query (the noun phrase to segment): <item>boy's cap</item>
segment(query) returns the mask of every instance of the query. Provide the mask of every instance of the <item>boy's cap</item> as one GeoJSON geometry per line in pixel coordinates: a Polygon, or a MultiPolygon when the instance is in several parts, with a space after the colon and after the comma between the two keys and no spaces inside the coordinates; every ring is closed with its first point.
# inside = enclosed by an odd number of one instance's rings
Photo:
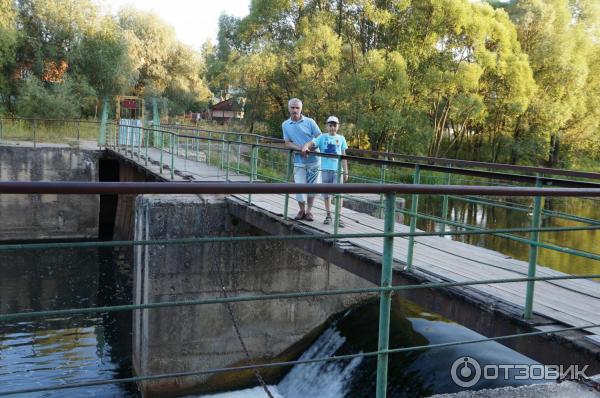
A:
{"type": "Polygon", "coordinates": [[[327,123],[334,123],[339,124],[339,121],[337,117],[335,116],[329,116],[326,122],[327,123]]]}

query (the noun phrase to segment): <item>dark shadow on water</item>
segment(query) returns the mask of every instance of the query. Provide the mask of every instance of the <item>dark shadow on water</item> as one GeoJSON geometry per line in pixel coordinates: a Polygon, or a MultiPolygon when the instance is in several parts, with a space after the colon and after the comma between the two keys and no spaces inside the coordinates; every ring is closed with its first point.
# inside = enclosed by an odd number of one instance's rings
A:
{"type": "MultiPolygon", "coordinates": [[[[536,364],[536,362],[496,342],[480,343],[437,348],[426,348],[421,350],[390,354],[388,365],[388,397],[398,398],[427,396],[435,394],[460,392],[466,389],[453,382],[451,370],[453,363],[467,356],[473,358],[483,367],[487,364],[536,364]]],[[[309,396],[317,396],[325,398],[369,398],[375,396],[376,387],[377,357],[365,357],[358,359],[296,366],[286,375],[277,388],[284,398],[299,398],[309,396]],[[318,376],[318,381],[312,376],[318,376]]],[[[379,300],[375,300],[341,315],[332,324],[303,355],[302,359],[353,354],[377,351],[378,341],[379,300]]],[[[481,335],[461,326],[434,315],[425,313],[414,304],[394,298],[390,326],[390,348],[403,348],[486,338],[481,335]]],[[[474,390],[531,384],[539,381],[515,379],[515,372],[510,370],[506,379],[487,380],[483,378],[469,389],[474,390]]]]}

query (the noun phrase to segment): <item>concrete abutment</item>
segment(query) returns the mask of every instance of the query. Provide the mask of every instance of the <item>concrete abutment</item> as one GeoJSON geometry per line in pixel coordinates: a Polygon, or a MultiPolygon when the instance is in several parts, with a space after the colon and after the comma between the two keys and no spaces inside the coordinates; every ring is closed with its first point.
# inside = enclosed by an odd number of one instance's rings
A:
{"type": "MultiPolygon", "coordinates": [[[[246,364],[293,359],[300,354],[318,333],[320,327],[332,315],[366,299],[368,295],[342,295],[327,297],[310,297],[301,299],[242,302],[230,306],[250,356],[249,361],[239,341],[230,313],[224,304],[187,306],[134,311],[133,359],[135,372],[140,375],[195,371],[246,364]]],[[[223,296],[223,291],[232,296],[374,286],[370,282],[322,259],[299,249],[287,242],[277,241],[238,241],[198,244],[136,246],[134,254],[134,303],[140,304],[164,301],[193,300],[223,296]]],[[[231,215],[227,201],[220,196],[172,195],[143,195],[136,199],[135,240],[169,239],[217,236],[247,236],[264,235],[262,231],[231,215]]],[[[250,372],[233,378],[227,374],[167,379],[140,383],[144,396],[164,396],[185,392],[239,388],[257,384],[254,375],[250,372]]],[[[277,370],[264,373],[267,379],[278,380],[277,370]]]]}
{"type": "MultiPolygon", "coordinates": [[[[62,239],[95,239],[98,235],[99,195],[19,194],[21,195],[0,195],[0,241],[12,241],[62,239]]],[[[43,147],[0,146],[0,181],[77,181],[94,182],[98,181],[98,160],[101,155],[100,151],[51,146],[43,147]]]]}

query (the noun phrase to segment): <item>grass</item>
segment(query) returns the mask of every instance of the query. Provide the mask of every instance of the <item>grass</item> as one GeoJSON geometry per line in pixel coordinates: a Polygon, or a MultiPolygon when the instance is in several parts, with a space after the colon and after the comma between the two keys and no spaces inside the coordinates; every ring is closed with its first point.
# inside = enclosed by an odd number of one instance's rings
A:
{"type": "Polygon", "coordinates": [[[90,140],[94,141],[98,139],[99,127],[99,123],[84,121],[46,121],[34,120],[12,119],[2,119],[0,122],[0,141],[21,141],[71,144],[78,140],[90,140]]]}

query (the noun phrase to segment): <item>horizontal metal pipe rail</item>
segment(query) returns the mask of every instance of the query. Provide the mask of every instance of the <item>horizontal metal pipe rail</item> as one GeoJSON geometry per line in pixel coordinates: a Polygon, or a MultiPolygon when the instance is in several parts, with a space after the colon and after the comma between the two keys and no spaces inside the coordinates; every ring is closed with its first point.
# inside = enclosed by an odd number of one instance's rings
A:
{"type": "Polygon", "coordinates": [[[395,292],[413,290],[473,286],[485,284],[501,284],[538,281],[553,281],[587,279],[595,279],[600,278],[600,274],[589,274],[585,275],[573,275],[538,277],[528,277],[480,280],[474,281],[422,283],[414,285],[396,285],[379,287],[329,290],[294,292],[222,297],[177,301],[165,301],[142,304],[135,304],[82,308],[74,308],[58,310],[19,312],[18,313],[0,314],[0,323],[27,319],[56,318],[67,316],[121,312],[135,310],[174,307],[231,303],[288,299],[329,296],[363,294],[368,293],[395,292]]]}
{"type": "Polygon", "coordinates": [[[28,194],[32,193],[45,194],[49,193],[60,194],[174,194],[242,194],[246,193],[257,194],[290,193],[369,193],[373,194],[386,193],[419,194],[437,195],[450,194],[462,194],[488,196],[511,196],[532,197],[536,196],[555,197],[600,197],[600,188],[546,188],[512,187],[426,185],[420,184],[315,184],[261,183],[209,182],[205,183],[179,182],[56,182],[42,181],[38,182],[0,181],[0,194],[28,194]]]}
{"type": "Polygon", "coordinates": [[[130,383],[163,379],[216,374],[222,373],[279,367],[287,367],[301,364],[305,364],[346,360],[361,357],[371,357],[383,354],[389,355],[414,351],[421,351],[429,349],[449,347],[459,345],[464,345],[488,342],[493,341],[503,341],[523,337],[530,337],[544,335],[552,335],[565,332],[580,331],[600,326],[600,324],[592,324],[580,327],[556,328],[558,329],[500,336],[488,338],[467,340],[459,342],[440,343],[427,345],[397,348],[354,354],[282,362],[240,366],[225,368],[217,368],[205,370],[174,373],[116,379],[74,383],[48,387],[44,387],[30,388],[0,392],[1,396],[60,390],[98,386],[102,385],[130,383]]]}
{"type": "MultiPolygon", "coordinates": [[[[599,230],[600,226],[596,226],[537,228],[512,228],[490,229],[469,229],[463,226],[458,226],[468,230],[460,231],[445,231],[443,234],[439,232],[400,232],[388,233],[382,232],[360,233],[351,233],[299,235],[275,235],[245,236],[237,237],[233,236],[223,237],[197,238],[141,240],[96,241],[72,243],[70,242],[0,244],[0,252],[4,252],[20,250],[42,250],[68,248],[92,248],[126,246],[165,245],[172,245],[199,244],[213,242],[236,242],[259,241],[306,240],[316,239],[323,240],[375,237],[398,237],[403,238],[411,236],[420,237],[448,235],[449,236],[462,236],[492,234],[509,233],[550,232],[590,231],[599,230]]],[[[599,254],[596,259],[600,259],[599,254]]]]}
{"type": "MultiPolygon", "coordinates": [[[[445,170],[447,165],[464,166],[478,168],[515,171],[523,173],[559,175],[563,176],[592,179],[600,181],[600,173],[576,171],[571,170],[543,167],[523,166],[498,163],[491,163],[485,162],[421,156],[401,154],[390,152],[385,152],[352,148],[348,148],[348,152],[363,157],[373,156],[396,159],[403,159],[412,163],[420,163],[424,166],[429,165],[431,166],[435,165],[442,166],[445,170]]],[[[266,140],[277,142],[284,142],[283,139],[251,133],[233,132],[228,132],[212,130],[208,130],[191,126],[181,126],[180,128],[189,131],[210,131],[216,133],[257,137],[266,140]]],[[[167,125],[173,127],[176,125],[167,125]]]]}
{"type": "MultiPolygon", "coordinates": [[[[456,174],[491,179],[534,184],[536,183],[537,178],[541,178],[545,185],[555,185],[567,187],[600,187],[600,174],[597,174],[597,182],[590,182],[569,180],[546,177],[538,177],[526,175],[512,174],[482,170],[460,168],[428,164],[419,164],[422,170],[426,170],[434,172],[456,174]]],[[[415,168],[415,163],[386,159],[372,158],[348,155],[336,155],[321,153],[315,153],[317,156],[344,159],[350,161],[355,161],[367,164],[395,166],[410,169],[415,168]]],[[[163,130],[159,128],[142,128],[140,129],[155,132],[161,132],[183,138],[198,139],[219,143],[226,142],[230,144],[240,144],[244,146],[252,146],[257,148],[261,148],[287,151],[288,149],[281,146],[277,146],[257,143],[252,144],[219,138],[205,137],[200,137],[191,135],[179,134],[175,131],[163,130]]],[[[580,172],[586,175],[580,178],[590,178],[589,173],[580,172]]],[[[224,132],[214,131],[215,134],[227,134],[224,132]]],[[[573,173],[581,173],[579,172],[570,172],[568,176],[574,176],[573,173]]],[[[252,135],[248,135],[255,138],[264,136],[252,135]]],[[[243,133],[229,133],[232,134],[243,135],[243,133]]]]}
{"type": "MultiPolygon", "coordinates": [[[[536,177],[528,175],[519,175],[487,171],[444,166],[449,165],[463,166],[477,168],[514,171],[542,175],[545,184],[553,182],[565,186],[585,186],[586,182],[545,177],[544,174],[558,175],[562,176],[597,180],[600,184],[600,173],[578,171],[540,167],[520,166],[498,163],[491,163],[443,158],[436,158],[366,150],[349,148],[347,152],[367,156],[374,156],[378,158],[366,158],[362,156],[352,156],[348,155],[347,159],[364,161],[368,160],[374,163],[387,163],[402,167],[413,168],[416,162],[422,162],[421,166],[422,170],[458,174],[511,181],[527,182],[534,183],[536,177]],[[403,159],[408,161],[396,161],[391,159],[403,159]],[[378,159],[382,157],[387,159],[378,159]]],[[[180,129],[218,134],[241,136],[246,136],[256,139],[273,142],[283,142],[282,139],[250,133],[223,131],[192,128],[188,126],[167,125],[167,127],[180,129]]],[[[75,120],[63,119],[13,118],[0,118],[0,120],[17,120],[63,122],[72,122],[75,120]]],[[[175,135],[179,135],[178,133],[159,128],[139,127],[143,130],[168,133],[175,135]]],[[[81,119],[76,121],[87,123],[101,124],[100,122],[81,119]]],[[[199,138],[220,141],[216,139],[188,135],[189,138],[199,138]]],[[[265,147],[276,148],[280,147],[264,145],[265,147]]],[[[108,125],[117,125],[114,121],[108,125]]]]}

